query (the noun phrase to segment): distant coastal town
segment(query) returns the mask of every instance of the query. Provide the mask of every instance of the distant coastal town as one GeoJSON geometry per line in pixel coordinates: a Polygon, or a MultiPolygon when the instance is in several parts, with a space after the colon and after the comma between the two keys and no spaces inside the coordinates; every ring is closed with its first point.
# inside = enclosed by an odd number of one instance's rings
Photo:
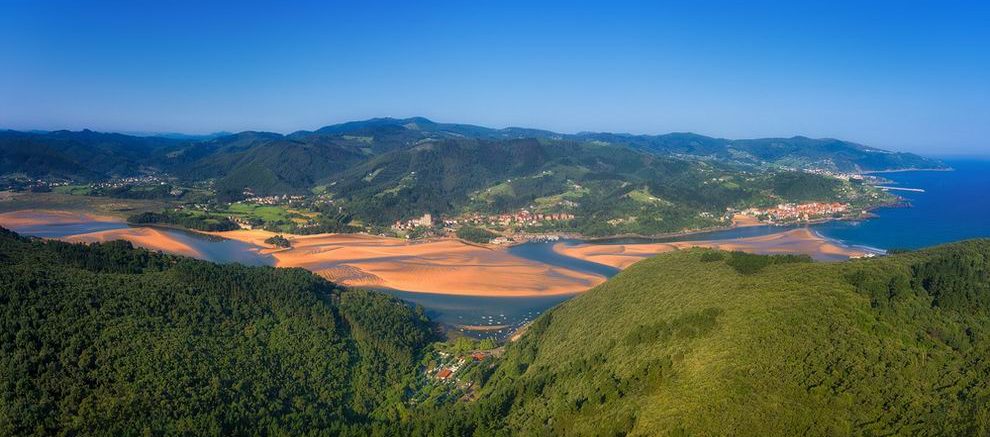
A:
{"type": "MultiPolygon", "coordinates": [[[[557,239],[563,236],[582,236],[581,227],[588,218],[582,209],[581,186],[575,185],[573,198],[562,195],[548,197],[549,201],[536,200],[525,207],[509,211],[476,203],[452,213],[439,213],[435,211],[408,211],[411,215],[388,224],[375,224],[364,218],[353,217],[348,211],[352,205],[325,190],[315,190],[311,193],[259,194],[245,187],[236,200],[222,201],[210,180],[194,183],[182,183],[164,173],[86,183],[73,183],[65,180],[19,176],[6,178],[2,181],[5,189],[12,191],[69,195],[82,199],[113,198],[157,201],[164,213],[154,218],[154,222],[178,224],[200,230],[263,229],[282,234],[351,233],[358,232],[409,239],[458,238],[476,243],[498,245],[512,244],[524,241],[557,239]]],[[[696,211],[694,219],[685,221],[685,228],[672,233],[688,233],[738,225],[737,217],[752,217],[748,224],[787,224],[864,216],[872,206],[891,203],[892,196],[884,197],[887,190],[914,190],[890,186],[885,179],[875,176],[818,169],[790,169],[797,173],[813,174],[841,181],[848,187],[864,187],[868,189],[848,188],[832,201],[782,202],[772,206],[755,206],[742,209],[729,207],[722,211],[696,211]]],[[[643,212],[670,203],[643,188],[619,196],[643,206],[643,210],[629,209],[603,222],[616,230],[624,225],[656,219],[657,211],[643,212]]],[[[640,235],[619,232],[613,234],[640,235]]]]}

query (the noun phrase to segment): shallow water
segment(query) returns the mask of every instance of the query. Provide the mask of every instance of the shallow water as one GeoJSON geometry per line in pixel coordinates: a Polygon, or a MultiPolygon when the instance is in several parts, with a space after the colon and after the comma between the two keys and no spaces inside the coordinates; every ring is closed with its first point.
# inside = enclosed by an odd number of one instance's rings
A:
{"type": "Polygon", "coordinates": [[[488,297],[448,295],[425,293],[415,293],[392,290],[381,290],[408,302],[422,306],[431,320],[437,321],[472,337],[503,339],[520,326],[532,320],[548,309],[573,297],[573,295],[562,295],[539,297],[488,297]],[[495,330],[478,330],[464,329],[465,326],[503,326],[507,327],[495,330]]]}
{"type": "MultiPolygon", "coordinates": [[[[272,256],[259,253],[258,248],[248,243],[167,227],[149,226],[162,233],[191,247],[203,255],[201,258],[208,261],[220,263],[239,263],[247,265],[275,265],[275,260],[272,256]]],[[[136,227],[120,222],[91,221],[91,222],[40,224],[23,226],[12,226],[13,230],[24,235],[45,238],[60,238],[69,236],[103,231],[136,227]]]]}
{"type": "Polygon", "coordinates": [[[508,253],[525,259],[586,273],[596,274],[607,278],[613,276],[620,271],[616,268],[559,254],[553,250],[554,245],[560,243],[567,245],[580,244],[584,242],[577,240],[561,240],[556,242],[528,242],[508,248],[508,253]]]}
{"type": "Polygon", "coordinates": [[[208,235],[179,229],[159,227],[155,227],[155,229],[195,249],[203,255],[202,259],[219,263],[237,263],[254,266],[269,265],[275,265],[275,259],[272,255],[261,254],[256,246],[245,242],[208,235]]]}
{"type": "MultiPolygon", "coordinates": [[[[896,182],[898,186],[925,189],[924,193],[896,192],[912,204],[909,208],[883,208],[875,211],[877,218],[861,221],[837,221],[809,226],[813,231],[840,244],[884,249],[921,247],[969,238],[990,236],[990,161],[947,161],[957,170],[952,172],[909,172],[882,175],[896,182]]],[[[508,325],[504,328],[492,330],[463,330],[466,334],[477,337],[503,338],[519,326],[533,319],[548,309],[572,297],[568,295],[536,297],[480,297],[382,290],[406,301],[423,306],[430,318],[454,327],[508,325]]],[[[263,255],[251,244],[170,228],[155,228],[198,250],[209,261],[225,263],[236,262],[249,265],[273,265],[275,260],[269,255],[263,255]]],[[[619,270],[612,267],[564,256],[553,251],[554,242],[531,242],[508,248],[510,254],[534,261],[607,277],[615,276],[619,270]]],[[[596,241],[597,244],[620,244],[701,240],[719,240],[761,236],[792,229],[798,226],[756,226],[657,239],[623,238],[596,241]]],[[[19,233],[41,237],[52,238],[128,227],[125,223],[102,222],[33,225],[16,228],[19,233]]],[[[579,244],[578,240],[561,240],[562,244],[579,244]]]]}
{"type": "Polygon", "coordinates": [[[117,229],[121,229],[129,227],[125,223],[115,222],[111,222],[94,221],[92,222],[66,223],[42,224],[12,227],[14,231],[24,235],[46,238],[60,238],[72,235],[82,234],[117,229]]]}

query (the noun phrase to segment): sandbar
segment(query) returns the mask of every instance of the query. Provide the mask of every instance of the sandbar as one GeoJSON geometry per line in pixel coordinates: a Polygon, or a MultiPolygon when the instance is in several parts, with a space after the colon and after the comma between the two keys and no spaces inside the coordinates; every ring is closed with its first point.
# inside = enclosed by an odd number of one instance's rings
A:
{"type": "Polygon", "coordinates": [[[272,254],[278,267],[303,267],[342,285],[358,287],[382,287],[411,292],[480,296],[525,297],[572,294],[586,290],[603,282],[605,278],[601,276],[537,262],[511,255],[504,248],[493,248],[470,244],[454,239],[444,239],[421,242],[361,234],[283,235],[293,243],[289,249],[275,249],[262,242],[274,233],[257,230],[240,230],[213,234],[265,247],[261,252],[272,254]]]}
{"type": "Polygon", "coordinates": [[[720,240],[683,241],[664,243],[606,244],[576,244],[558,243],[554,245],[554,251],[562,255],[623,269],[643,259],[662,253],[690,247],[707,247],[730,251],[742,251],[761,254],[807,254],[816,259],[825,260],[865,256],[868,252],[861,249],[842,246],[805,228],[746,238],[720,240]]]}
{"type": "Polygon", "coordinates": [[[200,251],[176,239],[167,233],[151,227],[135,227],[109,230],[68,236],[61,239],[70,242],[83,242],[88,243],[121,240],[126,240],[138,247],[197,258],[205,257],[200,251]]]}
{"type": "MultiPolygon", "coordinates": [[[[455,295],[497,297],[530,297],[575,294],[591,288],[605,281],[605,277],[523,258],[510,254],[505,248],[472,244],[456,239],[417,241],[360,234],[283,235],[293,244],[291,248],[277,248],[263,241],[276,234],[261,230],[236,230],[209,234],[248,243],[259,248],[260,254],[271,255],[277,267],[302,267],[342,285],[356,287],[389,288],[403,291],[455,295]]],[[[623,269],[636,262],[660,253],[696,246],[769,254],[778,253],[806,253],[818,259],[832,259],[865,255],[865,250],[845,247],[817,235],[806,228],[741,239],[637,244],[580,244],[558,243],[552,248],[559,254],[623,269]]],[[[203,253],[166,232],[150,227],[129,227],[66,236],[61,239],[72,242],[96,242],[122,239],[144,248],[204,259],[203,253]]],[[[118,219],[79,212],[43,210],[25,210],[0,214],[0,226],[14,228],[48,224],[63,224],[93,222],[119,222],[118,219]]],[[[732,226],[753,226],[762,224],[752,217],[735,216],[732,226]]]]}
{"type": "Polygon", "coordinates": [[[0,214],[0,225],[9,229],[14,229],[31,226],[50,224],[67,224],[97,222],[121,222],[120,220],[112,217],[98,215],[82,212],[58,210],[19,210],[0,214]]]}
{"type": "Polygon", "coordinates": [[[762,222],[757,218],[752,216],[741,214],[734,214],[732,220],[732,227],[743,227],[762,226],[767,224],[762,222]]]}

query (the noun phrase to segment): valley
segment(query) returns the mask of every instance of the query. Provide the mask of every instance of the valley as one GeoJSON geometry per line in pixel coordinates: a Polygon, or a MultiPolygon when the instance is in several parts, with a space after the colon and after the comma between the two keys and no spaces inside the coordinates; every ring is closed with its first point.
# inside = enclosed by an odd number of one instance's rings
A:
{"type": "Polygon", "coordinates": [[[170,223],[202,230],[257,229],[289,234],[362,233],[416,239],[472,234],[479,243],[503,236],[506,243],[549,234],[586,238],[625,235],[654,236],[728,227],[741,212],[772,223],[862,217],[868,210],[897,202],[897,197],[875,186],[886,179],[861,172],[922,166],[945,168],[945,163],[914,155],[880,151],[850,142],[801,138],[734,141],[671,134],[647,138],[607,134],[566,135],[528,129],[492,129],[478,126],[438,123],[422,118],[394,119],[385,118],[345,123],[286,135],[249,131],[203,140],[185,140],[73,131],[38,133],[0,131],[0,186],[28,197],[60,198],[66,203],[106,203],[102,198],[141,206],[117,209],[135,223],[170,223]],[[774,160],[737,160],[738,153],[711,154],[713,147],[731,151],[744,146],[754,158],[761,149],[774,150],[774,160]],[[90,149],[98,150],[107,162],[97,167],[78,154],[90,149]]]}
{"type": "Polygon", "coordinates": [[[301,2],[0,0],[0,437],[179,436],[229,437],[942,437],[990,437],[990,56],[990,2],[675,2],[301,2]]]}

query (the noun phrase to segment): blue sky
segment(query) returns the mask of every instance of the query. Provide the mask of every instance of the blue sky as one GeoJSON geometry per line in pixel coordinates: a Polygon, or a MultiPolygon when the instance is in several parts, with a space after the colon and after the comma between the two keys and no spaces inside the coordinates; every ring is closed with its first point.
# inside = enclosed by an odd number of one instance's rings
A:
{"type": "Polygon", "coordinates": [[[440,121],[473,123],[495,127],[522,126],[573,132],[585,130],[645,133],[688,131],[731,138],[798,135],[840,137],[884,148],[931,153],[990,153],[990,8],[985,2],[843,1],[803,2],[566,2],[531,5],[526,2],[322,2],[86,1],[0,0],[0,126],[11,128],[203,133],[252,129],[286,132],[376,116],[424,116],[440,121]]]}

